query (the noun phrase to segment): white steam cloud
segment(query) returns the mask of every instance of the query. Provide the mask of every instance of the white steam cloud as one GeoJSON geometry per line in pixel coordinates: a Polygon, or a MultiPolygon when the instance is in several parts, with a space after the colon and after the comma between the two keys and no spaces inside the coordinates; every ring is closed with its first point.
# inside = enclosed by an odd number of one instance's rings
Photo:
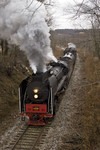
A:
{"type": "Polygon", "coordinates": [[[72,43],[68,43],[68,48],[72,48],[76,49],[76,45],[72,43]]]}
{"type": "Polygon", "coordinates": [[[53,60],[56,61],[56,59],[53,55],[51,47],[50,49],[49,29],[46,22],[45,21],[46,15],[46,11],[44,5],[36,0],[2,0],[2,2],[0,2],[0,37],[9,41],[10,43],[18,45],[20,48],[20,50],[23,50],[26,54],[29,61],[30,65],[34,72],[35,74],[38,70],[38,72],[45,72],[46,70],[46,64],[49,60],[53,60]]]}

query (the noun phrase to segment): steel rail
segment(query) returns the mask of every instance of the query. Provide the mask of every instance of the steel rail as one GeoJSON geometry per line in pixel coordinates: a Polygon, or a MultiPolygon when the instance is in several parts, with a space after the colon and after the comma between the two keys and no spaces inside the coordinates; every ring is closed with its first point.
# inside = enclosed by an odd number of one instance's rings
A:
{"type": "MultiPolygon", "coordinates": [[[[23,149],[25,150],[26,149],[26,150],[34,150],[36,146],[38,145],[38,142],[40,142],[39,140],[40,140],[40,138],[42,136],[42,133],[44,133],[44,130],[46,126],[41,126],[41,127],[33,127],[33,126],[29,126],[29,125],[25,129],[22,134],[19,137],[11,149],[11,150],[15,150],[17,149],[20,150],[20,149],[23,150],[23,149]],[[26,144],[26,147],[28,146],[28,148],[23,148],[23,146],[25,146],[25,144],[26,144]],[[27,144],[26,143],[28,143],[29,139],[30,139],[29,145],[27,144]],[[22,142],[22,145],[20,145],[20,142],[22,142]],[[22,139],[26,137],[26,139],[22,139]],[[35,140],[32,140],[32,139],[35,139],[35,140]],[[23,142],[25,140],[25,143],[23,142]],[[30,131],[31,131],[31,134],[30,131]],[[30,138],[29,135],[30,135],[30,138]],[[31,136],[33,136],[31,137],[31,136]],[[36,138],[36,139],[35,138],[36,138]]],[[[16,138],[16,137],[15,138],[16,138]]]]}
{"type": "Polygon", "coordinates": [[[23,136],[29,127],[29,125],[28,125],[20,136],[17,140],[13,147],[12,146],[12,150],[14,150],[19,141],[23,136]]]}
{"type": "Polygon", "coordinates": [[[34,143],[34,144],[30,150],[34,150],[34,149],[36,146],[44,130],[45,126],[44,126],[41,131],[36,140],[34,143]]]}

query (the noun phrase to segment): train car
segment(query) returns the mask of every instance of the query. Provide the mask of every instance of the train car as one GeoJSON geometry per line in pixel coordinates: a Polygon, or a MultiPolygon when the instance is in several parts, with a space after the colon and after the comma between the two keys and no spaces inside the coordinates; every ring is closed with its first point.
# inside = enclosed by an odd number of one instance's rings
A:
{"type": "Polygon", "coordinates": [[[55,115],[55,111],[56,101],[58,96],[66,87],[67,86],[73,70],[76,58],[76,49],[72,50],[65,52],[64,51],[64,56],[59,58],[57,62],[53,62],[49,63],[48,68],[48,69],[45,73],[39,72],[35,74],[33,74],[22,81],[19,88],[19,101],[20,115],[22,120],[26,122],[30,125],[45,125],[45,118],[51,118],[55,115]]]}

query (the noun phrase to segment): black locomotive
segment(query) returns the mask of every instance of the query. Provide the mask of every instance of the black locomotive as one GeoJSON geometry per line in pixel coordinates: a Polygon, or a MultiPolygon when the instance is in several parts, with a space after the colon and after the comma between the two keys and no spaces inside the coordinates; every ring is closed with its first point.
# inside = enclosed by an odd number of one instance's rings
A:
{"type": "Polygon", "coordinates": [[[22,81],[19,88],[19,94],[20,92],[19,98],[19,102],[20,114],[21,118],[29,124],[32,125],[45,125],[44,119],[46,118],[53,117],[55,113],[55,109],[56,101],[58,96],[67,86],[73,70],[76,58],[76,49],[72,47],[68,48],[64,51],[64,56],[59,58],[57,62],[53,62],[49,63],[47,67],[47,71],[45,73],[39,72],[35,74],[33,74],[22,81]]]}

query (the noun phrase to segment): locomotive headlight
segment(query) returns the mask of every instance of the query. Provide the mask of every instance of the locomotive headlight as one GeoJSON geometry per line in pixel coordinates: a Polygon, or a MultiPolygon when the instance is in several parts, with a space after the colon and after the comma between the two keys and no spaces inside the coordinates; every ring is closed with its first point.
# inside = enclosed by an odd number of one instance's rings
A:
{"type": "Polygon", "coordinates": [[[34,98],[37,99],[38,97],[37,93],[36,95],[35,93],[34,98]]]}
{"type": "Polygon", "coordinates": [[[34,91],[33,89],[34,93],[38,93],[38,89],[34,89],[34,91]]]}

